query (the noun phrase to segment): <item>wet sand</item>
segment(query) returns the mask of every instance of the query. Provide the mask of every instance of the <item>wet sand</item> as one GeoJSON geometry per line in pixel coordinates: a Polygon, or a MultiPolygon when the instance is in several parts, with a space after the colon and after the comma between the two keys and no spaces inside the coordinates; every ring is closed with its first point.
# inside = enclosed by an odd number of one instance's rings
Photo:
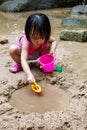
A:
{"type": "MultiPolygon", "coordinates": [[[[33,93],[32,92],[30,87],[27,83],[26,78],[26,76],[24,72],[16,73],[18,74],[13,74],[9,72],[9,67],[14,64],[12,60],[9,55],[8,50],[10,45],[17,42],[19,35],[23,34],[21,27],[17,26],[14,25],[14,30],[10,33],[11,27],[7,34],[7,30],[0,32],[0,38],[3,39],[8,39],[9,42],[6,44],[0,44],[0,130],[54,130],[87,130],[87,41],[86,43],[82,43],[69,41],[59,41],[59,39],[58,34],[59,34],[61,29],[62,29],[59,25],[61,19],[58,19],[50,17],[52,24],[53,30],[53,34],[57,40],[58,44],[55,53],[55,59],[56,57],[55,66],[63,65],[63,71],[62,73],[54,72],[50,74],[44,73],[40,70],[38,66],[34,64],[31,68],[36,78],[37,82],[43,86],[46,83],[48,87],[46,92],[44,89],[44,95],[42,95],[42,100],[44,103],[42,107],[44,107],[44,109],[40,106],[38,110],[40,111],[34,111],[35,107],[38,108],[39,100],[41,99],[41,95],[40,97],[33,93]],[[28,112],[28,108],[29,104],[28,103],[28,99],[32,101],[30,105],[32,105],[33,100],[37,102],[36,106],[28,112]],[[47,99],[50,98],[50,102],[53,101],[52,103],[48,105],[46,109],[45,108],[45,101],[47,99]],[[15,99],[14,104],[10,102],[14,96],[14,95],[17,96],[13,99],[15,99]],[[54,106],[57,106],[51,109],[50,105],[53,105],[54,102],[54,106]],[[59,95],[58,99],[56,102],[55,98],[59,95]],[[48,92],[52,92],[51,95],[46,93],[48,92]],[[28,96],[28,92],[29,90],[29,99],[28,96]],[[28,106],[26,107],[26,102],[28,106]],[[62,93],[63,95],[60,94],[62,93]]],[[[23,14],[21,14],[23,18],[22,19],[24,24],[23,14]]],[[[4,13],[3,15],[5,17],[6,17],[4,13]]],[[[13,23],[12,21],[11,24],[13,23]]]]}

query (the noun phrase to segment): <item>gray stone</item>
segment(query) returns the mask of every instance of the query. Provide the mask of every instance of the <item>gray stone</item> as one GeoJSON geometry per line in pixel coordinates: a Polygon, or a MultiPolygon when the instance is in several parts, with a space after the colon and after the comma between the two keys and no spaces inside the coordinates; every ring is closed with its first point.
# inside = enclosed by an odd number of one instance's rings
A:
{"type": "Polygon", "coordinates": [[[71,11],[71,15],[84,14],[86,14],[87,16],[87,5],[76,5],[78,6],[74,6],[71,11]]]}
{"type": "Polygon", "coordinates": [[[87,31],[83,30],[77,30],[79,31],[73,30],[65,30],[60,33],[60,38],[61,40],[70,41],[74,41],[83,42],[87,42],[87,31]]]}
{"type": "Polygon", "coordinates": [[[58,0],[6,0],[5,2],[1,3],[0,8],[0,10],[7,12],[13,12],[26,11],[33,10],[46,9],[55,8],[59,6],[59,4],[58,0]]]}
{"type": "Polygon", "coordinates": [[[82,19],[71,17],[72,18],[67,18],[63,19],[61,23],[62,25],[67,27],[74,26],[80,27],[81,26],[87,26],[87,20],[83,19],[82,19]]]}

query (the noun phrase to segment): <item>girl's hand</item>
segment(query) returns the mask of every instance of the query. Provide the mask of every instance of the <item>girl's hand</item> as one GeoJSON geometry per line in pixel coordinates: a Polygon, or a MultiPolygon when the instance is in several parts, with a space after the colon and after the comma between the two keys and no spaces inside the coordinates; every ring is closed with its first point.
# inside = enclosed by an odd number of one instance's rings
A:
{"type": "Polygon", "coordinates": [[[29,83],[30,84],[31,84],[35,83],[35,79],[33,75],[31,75],[33,74],[29,75],[27,79],[29,83]]]}
{"type": "Polygon", "coordinates": [[[53,55],[53,52],[50,52],[49,55],[53,55]]]}

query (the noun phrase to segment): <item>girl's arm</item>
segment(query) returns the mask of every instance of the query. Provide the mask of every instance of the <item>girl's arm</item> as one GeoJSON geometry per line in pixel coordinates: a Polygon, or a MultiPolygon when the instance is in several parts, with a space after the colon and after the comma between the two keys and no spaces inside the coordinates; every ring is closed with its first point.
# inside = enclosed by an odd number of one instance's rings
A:
{"type": "Polygon", "coordinates": [[[48,41],[48,42],[52,44],[51,47],[50,52],[51,54],[55,52],[56,46],[57,44],[55,38],[51,36],[48,41]]]}
{"type": "Polygon", "coordinates": [[[25,73],[26,73],[28,82],[31,83],[35,82],[34,76],[33,75],[31,71],[28,63],[29,55],[28,54],[29,46],[23,38],[22,40],[21,43],[22,41],[22,46],[21,59],[21,64],[25,73]]]}

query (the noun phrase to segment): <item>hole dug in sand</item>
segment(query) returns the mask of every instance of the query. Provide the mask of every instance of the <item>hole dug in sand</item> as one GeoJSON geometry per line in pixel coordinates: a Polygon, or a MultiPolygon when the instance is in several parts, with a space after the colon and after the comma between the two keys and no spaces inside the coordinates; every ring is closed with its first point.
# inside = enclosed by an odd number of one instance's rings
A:
{"type": "Polygon", "coordinates": [[[41,85],[40,83],[42,90],[42,94],[40,95],[37,94],[32,91],[31,86],[29,86],[29,85],[16,91],[13,93],[11,98],[10,101],[9,101],[12,106],[16,108],[21,112],[25,112],[23,113],[28,114],[32,112],[40,113],[44,113],[50,111],[59,111],[63,109],[68,105],[69,101],[69,97],[67,93],[64,93],[66,92],[61,89],[57,88],[56,88],[49,84],[42,83],[41,85]]]}

